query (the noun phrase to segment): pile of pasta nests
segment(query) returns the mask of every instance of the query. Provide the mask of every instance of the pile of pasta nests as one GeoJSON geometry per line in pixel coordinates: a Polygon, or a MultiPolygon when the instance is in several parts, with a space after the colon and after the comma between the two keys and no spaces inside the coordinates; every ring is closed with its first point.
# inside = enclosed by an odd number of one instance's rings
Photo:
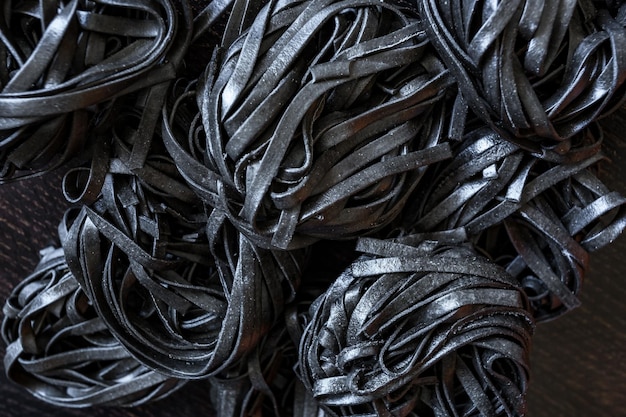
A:
{"type": "Polygon", "coordinates": [[[61,169],[68,210],[59,223],[58,246],[42,249],[40,262],[6,300],[2,328],[7,376],[46,402],[69,407],[136,405],[163,398],[195,379],[209,380],[213,405],[219,416],[524,416],[531,341],[535,324],[552,319],[575,307],[591,253],[615,240],[626,224],[625,199],[598,178],[603,142],[601,119],[622,106],[626,92],[626,10],[621,1],[331,0],[212,1],[160,0],[26,0],[6,2],[1,12],[0,173],[3,183],[61,169]]]}

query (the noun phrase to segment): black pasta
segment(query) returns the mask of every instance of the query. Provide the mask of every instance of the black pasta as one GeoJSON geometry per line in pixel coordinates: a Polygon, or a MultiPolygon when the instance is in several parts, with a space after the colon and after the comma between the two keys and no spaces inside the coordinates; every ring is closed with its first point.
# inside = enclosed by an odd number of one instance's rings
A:
{"type": "Polygon", "coordinates": [[[462,229],[468,237],[475,236],[487,227],[498,223],[515,211],[521,203],[522,189],[527,179],[529,167],[536,158],[526,154],[517,146],[503,139],[494,131],[484,126],[466,134],[461,142],[453,148],[454,157],[445,164],[436,164],[425,175],[425,186],[419,188],[403,212],[401,228],[407,233],[422,233],[462,229]]]}
{"type": "Polygon", "coordinates": [[[188,43],[191,14],[186,2],[176,3],[169,0],[147,2],[99,0],[71,0],[66,2],[50,1],[9,1],[4,3],[1,11],[0,74],[0,178],[22,177],[54,168],[79,154],[90,145],[89,131],[98,125],[99,115],[113,98],[175,78],[176,64],[185,52],[188,43]]]}
{"type": "MultiPolygon", "coordinates": [[[[224,40],[224,49],[217,50],[197,88],[197,101],[205,136],[204,151],[192,156],[212,174],[206,175],[192,162],[178,164],[185,177],[208,177],[199,193],[213,205],[226,213],[235,226],[256,243],[264,247],[292,248],[305,246],[318,239],[348,238],[382,228],[400,213],[410,191],[416,187],[425,166],[450,156],[448,146],[443,141],[443,118],[445,107],[441,104],[452,81],[440,62],[433,54],[419,22],[409,9],[394,6],[394,2],[287,1],[269,3],[253,16],[245,16],[246,30],[238,38],[224,40]]],[[[186,147],[184,132],[172,138],[172,146],[186,147]]]]}
{"type": "Polygon", "coordinates": [[[312,302],[326,291],[338,272],[352,261],[354,246],[343,242],[321,242],[312,246],[309,265],[320,260],[325,260],[315,267],[306,269],[295,299],[287,304],[283,315],[269,332],[262,338],[254,349],[228,368],[210,377],[212,403],[218,415],[222,417],[257,416],[294,417],[327,416],[325,412],[293,372],[298,360],[298,348],[309,317],[307,313],[312,302]]]}
{"type": "Polygon", "coordinates": [[[93,301],[95,309],[119,340],[143,363],[166,374],[183,378],[200,378],[228,366],[254,347],[258,339],[268,330],[297,285],[302,254],[278,253],[258,249],[233,229],[219,212],[213,212],[208,217],[202,212],[184,211],[179,213],[159,195],[143,184],[139,177],[125,173],[108,173],[100,197],[90,206],[84,206],[78,214],[71,213],[66,217],[64,245],[69,265],[93,301]]]}
{"type": "Polygon", "coordinates": [[[163,398],[183,386],[185,381],[159,374],[140,364],[112,335],[105,324],[97,315],[90,301],[67,267],[62,249],[48,248],[42,251],[42,259],[33,272],[18,285],[7,300],[3,310],[2,337],[7,346],[5,365],[8,378],[23,386],[39,399],[60,406],[68,407],[109,406],[134,406],[163,398]]]}
{"type": "Polygon", "coordinates": [[[350,416],[464,415],[513,416],[524,415],[528,374],[528,356],[534,323],[528,311],[528,301],[516,281],[502,268],[478,255],[467,246],[455,244],[451,246],[408,236],[403,243],[363,239],[357,249],[366,254],[345,271],[310,308],[310,321],[301,340],[298,372],[304,384],[331,415],[350,416]]]}
{"type": "Polygon", "coordinates": [[[538,321],[553,318],[579,305],[577,297],[588,268],[589,252],[599,249],[614,240],[626,226],[626,201],[619,193],[610,191],[596,176],[594,172],[604,157],[600,151],[602,131],[595,125],[577,135],[566,159],[553,162],[529,154],[488,128],[481,128],[468,134],[455,150],[455,157],[448,163],[436,166],[424,177],[428,187],[423,187],[403,213],[402,233],[416,233],[429,234],[434,239],[447,233],[461,235],[491,258],[496,260],[518,279],[531,298],[533,314],[538,321]]]}
{"type": "MultiPolygon", "coordinates": [[[[568,140],[598,118],[618,108],[624,100],[626,72],[623,55],[626,50],[626,21],[622,12],[617,19],[602,6],[597,10],[591,0],[567,1],[529,1],[523,0],[490,2],[457,0],[444,2],[433,0],[416,0],[431,42],[456,79],[461,99],[457,101],[457,112],[463,113],[462,106],[468,106],[474,113],[506,138],[534,152],[542,152],[542,145],[552,148],[560,142],[568,140]]],[[[560,150],[557,145],[556,152],[565,152],[567,148],[560,150]]]]}
{"type": "MultiPolygon", "coordinates": [[[[626,199],[619,193],[611,191],[587,168],[574,173],[568,178],[548,189],[521,207],[517,213],[504,221],[506,235],[501,236],[499,248],[491,246],[486,250],[502,259],[510,258],[505,267],[509,273],[517,278],[530,298],[533,314],[538,321],[552,319],[580,305],[577,296],[581,289],[585,274],[588,270],[590,254],[615,240],[626,227],[626,199]],[[507,236],[511,244],[506,245],[507,236]]],[[[544,173],[544,178],[558,173],[556,168],[544,173]]]]}
{"type": "Polygon", "coordinates": [[[299,337],[302,326],[296,311],[290,311],[283,320],[278,321],[271,331],[262,338],[254,349],[239,361],[218,374],[210,377],[212,403],[220,417],[256,416],[271,415],[277,417],[306,417],[322,413],[320,406],[312,397],[310,393],[294,375],[293,369],[297,362],[299,337]]]}
{"type": "Polygon", "coordinates": [[[621,106],[626,92],[626,7],[617,0],[509,1],[433,0],[196,0],[25,0],[4,2],[0,20],[0,182],[52,169],[78,155],[63,177],[63,194],[72,205],[58,228],[64,251],[49,249],[33,274],[17,287],[6,304],[2,335],[9,347],[5,361],[9,377],[49,403],[67,406],[134,405],[163,397],[191,379],[207,379],[218,416],[409,416],[524,416],[529,372],[528,356],[535,323],[556,317],[576,306],[591,252],[613,242],[626,226],[626,199],[604,185],[597,174],[602,159],[603,132],[597,120],[621,106]]]}

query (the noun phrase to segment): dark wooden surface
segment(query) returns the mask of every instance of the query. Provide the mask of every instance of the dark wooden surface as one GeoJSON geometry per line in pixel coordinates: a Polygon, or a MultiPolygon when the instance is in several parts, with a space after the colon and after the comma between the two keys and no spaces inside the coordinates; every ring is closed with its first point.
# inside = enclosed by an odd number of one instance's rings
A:
{"type": "MultiPolygon", "coordinates": [[[[547,417],[626,416],[626,306],[623,302],[626,298],[626,237],[622,236],[616,243],[592,255],[592,264],[583,289],[581,308],[557,320],[539,326],[535,337],[532,358],[533,371],[529,396],[529,417],[547,417]]],[[[67,206],[60,193],[60,173],[0,186],[0,297],[2,304],[12,288],[32,270],[38,259],[38,251],[55,240],[57,224],[67,206]]],[[[0,417],[63,416],[152,417],[214,415],[209,402],[207,383],[199,382],[190,383],[168,398],[157,403],[131,409],[113,408],[82,410],[68,410],[46,405],[8,381],[2,372],[0,376],[0,417]]],[[[609,132],[606,151],[614,162],[606,171],[605,179],[615,188],[626,194],[626,147],[620,146],[618,135],[626,136],[626,110],[605,123],[609,132]]],[[[0,346],[0,354],[4,356],[4,346],[0,346]]]]}

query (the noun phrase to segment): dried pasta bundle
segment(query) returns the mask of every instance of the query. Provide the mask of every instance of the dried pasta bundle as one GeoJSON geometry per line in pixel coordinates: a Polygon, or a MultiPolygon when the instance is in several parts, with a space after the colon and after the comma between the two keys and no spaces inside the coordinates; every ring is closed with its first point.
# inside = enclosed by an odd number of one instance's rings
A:
{"type": "Polygon", "coordinates": [[[467,241],[472,241],[488,256],[505,266],[508,272],[517,278],[530,297],[534,316],[538,320],[552,318],[580,305],[576,296],[580,290],[588,264],[589,254],[613,241],[626,227],[626,199],[616,192],[609,190],[593,173],[603,156],[600,152],[602,131],[596,126],[577,135],[575,144],[564,161],[550,162],[527,153],[488,128],[482,128],[468,134],[455,151],[455,157],[448,163],[435,167],[424,178],[429,187],[423,187],[404,213],[403,233],[431,233],[431,239],[442,233],[463,235],[467,241]]]}
{"type": "Polygon", "coordinates": [[[515,416],[524,414],[528,371],[528,355],[534,323],[528,311],[528,300],[518,284],[505,270],[463,245],[446,245],[442,242],[420,241],[418,237],[408,236],[402,242],[387,240],[361,239],[357,249],[366,254],[353,263],[310,308],[310,324],[306,327],[300,346],[299,373],[305,385],[332,415],[358,416],[477,415],[491,416],[500,415],[515,416]]]}
{"type": "Polygon", "coordinates": [[[433,45],[455,78],[462,98],[456,102],[461,107],[456,111],[463,113],[462,106],[468,106],[475,114],[508,139],[535,152],[541,152],[542,145],[550,148],[557,147],[557,152],[566,152],[567,144],[562,144],[600,117],[618,108],[624,99],[626,74],[624,55],[626,48],[626,22],[624,13],[611,14],[605,5],[588,0],[572,1],[532,1],[520,0],[488,2],[484,1],[460,0],[441,2],[434,0],[416,0],[424,25],[433,45]]]}
{"type": "Polygon", "coordinates": [[[204,212],[178,212],[159,195],[142,183],[140,177],[123,173],[110,174],[106,176],[101,196],[90,206],[84,206],[78,214],[69,214],[66,219],[64,245],[70,267],[85,289],[98,313],[116,336],[142,363],[169,375],[187,378],[199,378],[226,367],[253,348],[259,338],[270,328],[297,285],[300,273],[301,254],[260,250],[233,229],[219,212],[213,212],[208,219],[204,212]]]}
{"type": "Polygon", "coordinates": [[[214,55],[196,93],[207,142],[202,163],[218,177],[218,191],[222,207],[236,226],[254,242],[265,247],[293,248],[307,245],[311,240],[349,238],[381,229],[399,214],[410,192],[417,186],[424,167],[450,156],[447,144],[443,143],[442,125],[445,106],[441,104],[452,81],[439,59],[435,56],[414,12],[387,2],[329,1],[270,2],[255,15],[244,33],[214,55]]]}
{"type": "MultiPolygon", "coordinates": [[[[88,132],[98,124],[98,115],[110,100],[128,93],[174,78],[176,55],[184,54],[186,34],[190,23],[180,16],[175,3],[169,0],[159,0],[148,2],[97,0],[72,0],[63,2],[48,0],[44,1],[7,1],[0,10],[0,122],[0,179],[31,175],[36,172],[53,169],[83,151],[88,145],[88,132]]],[[[183,13],[189,19],[190,11],[186,7],[183,13]]]]}
{"type": "Polygon", "coordinates": [[[65,407],[86,407],[96,405],[119,406],[134,406],[165,397],[184,385],[185,381],[165,376],[143,366],[114,338],[103,321],[97,315],[91,303],[67,267],[62,249],[47,248],[42,253],[42,259],[33,272],[18,285],[7,300],[3,310],[2,336],[7,346],[5,366],[8,377],[26,388],[35,396],[46,402],[65,407]]]}

